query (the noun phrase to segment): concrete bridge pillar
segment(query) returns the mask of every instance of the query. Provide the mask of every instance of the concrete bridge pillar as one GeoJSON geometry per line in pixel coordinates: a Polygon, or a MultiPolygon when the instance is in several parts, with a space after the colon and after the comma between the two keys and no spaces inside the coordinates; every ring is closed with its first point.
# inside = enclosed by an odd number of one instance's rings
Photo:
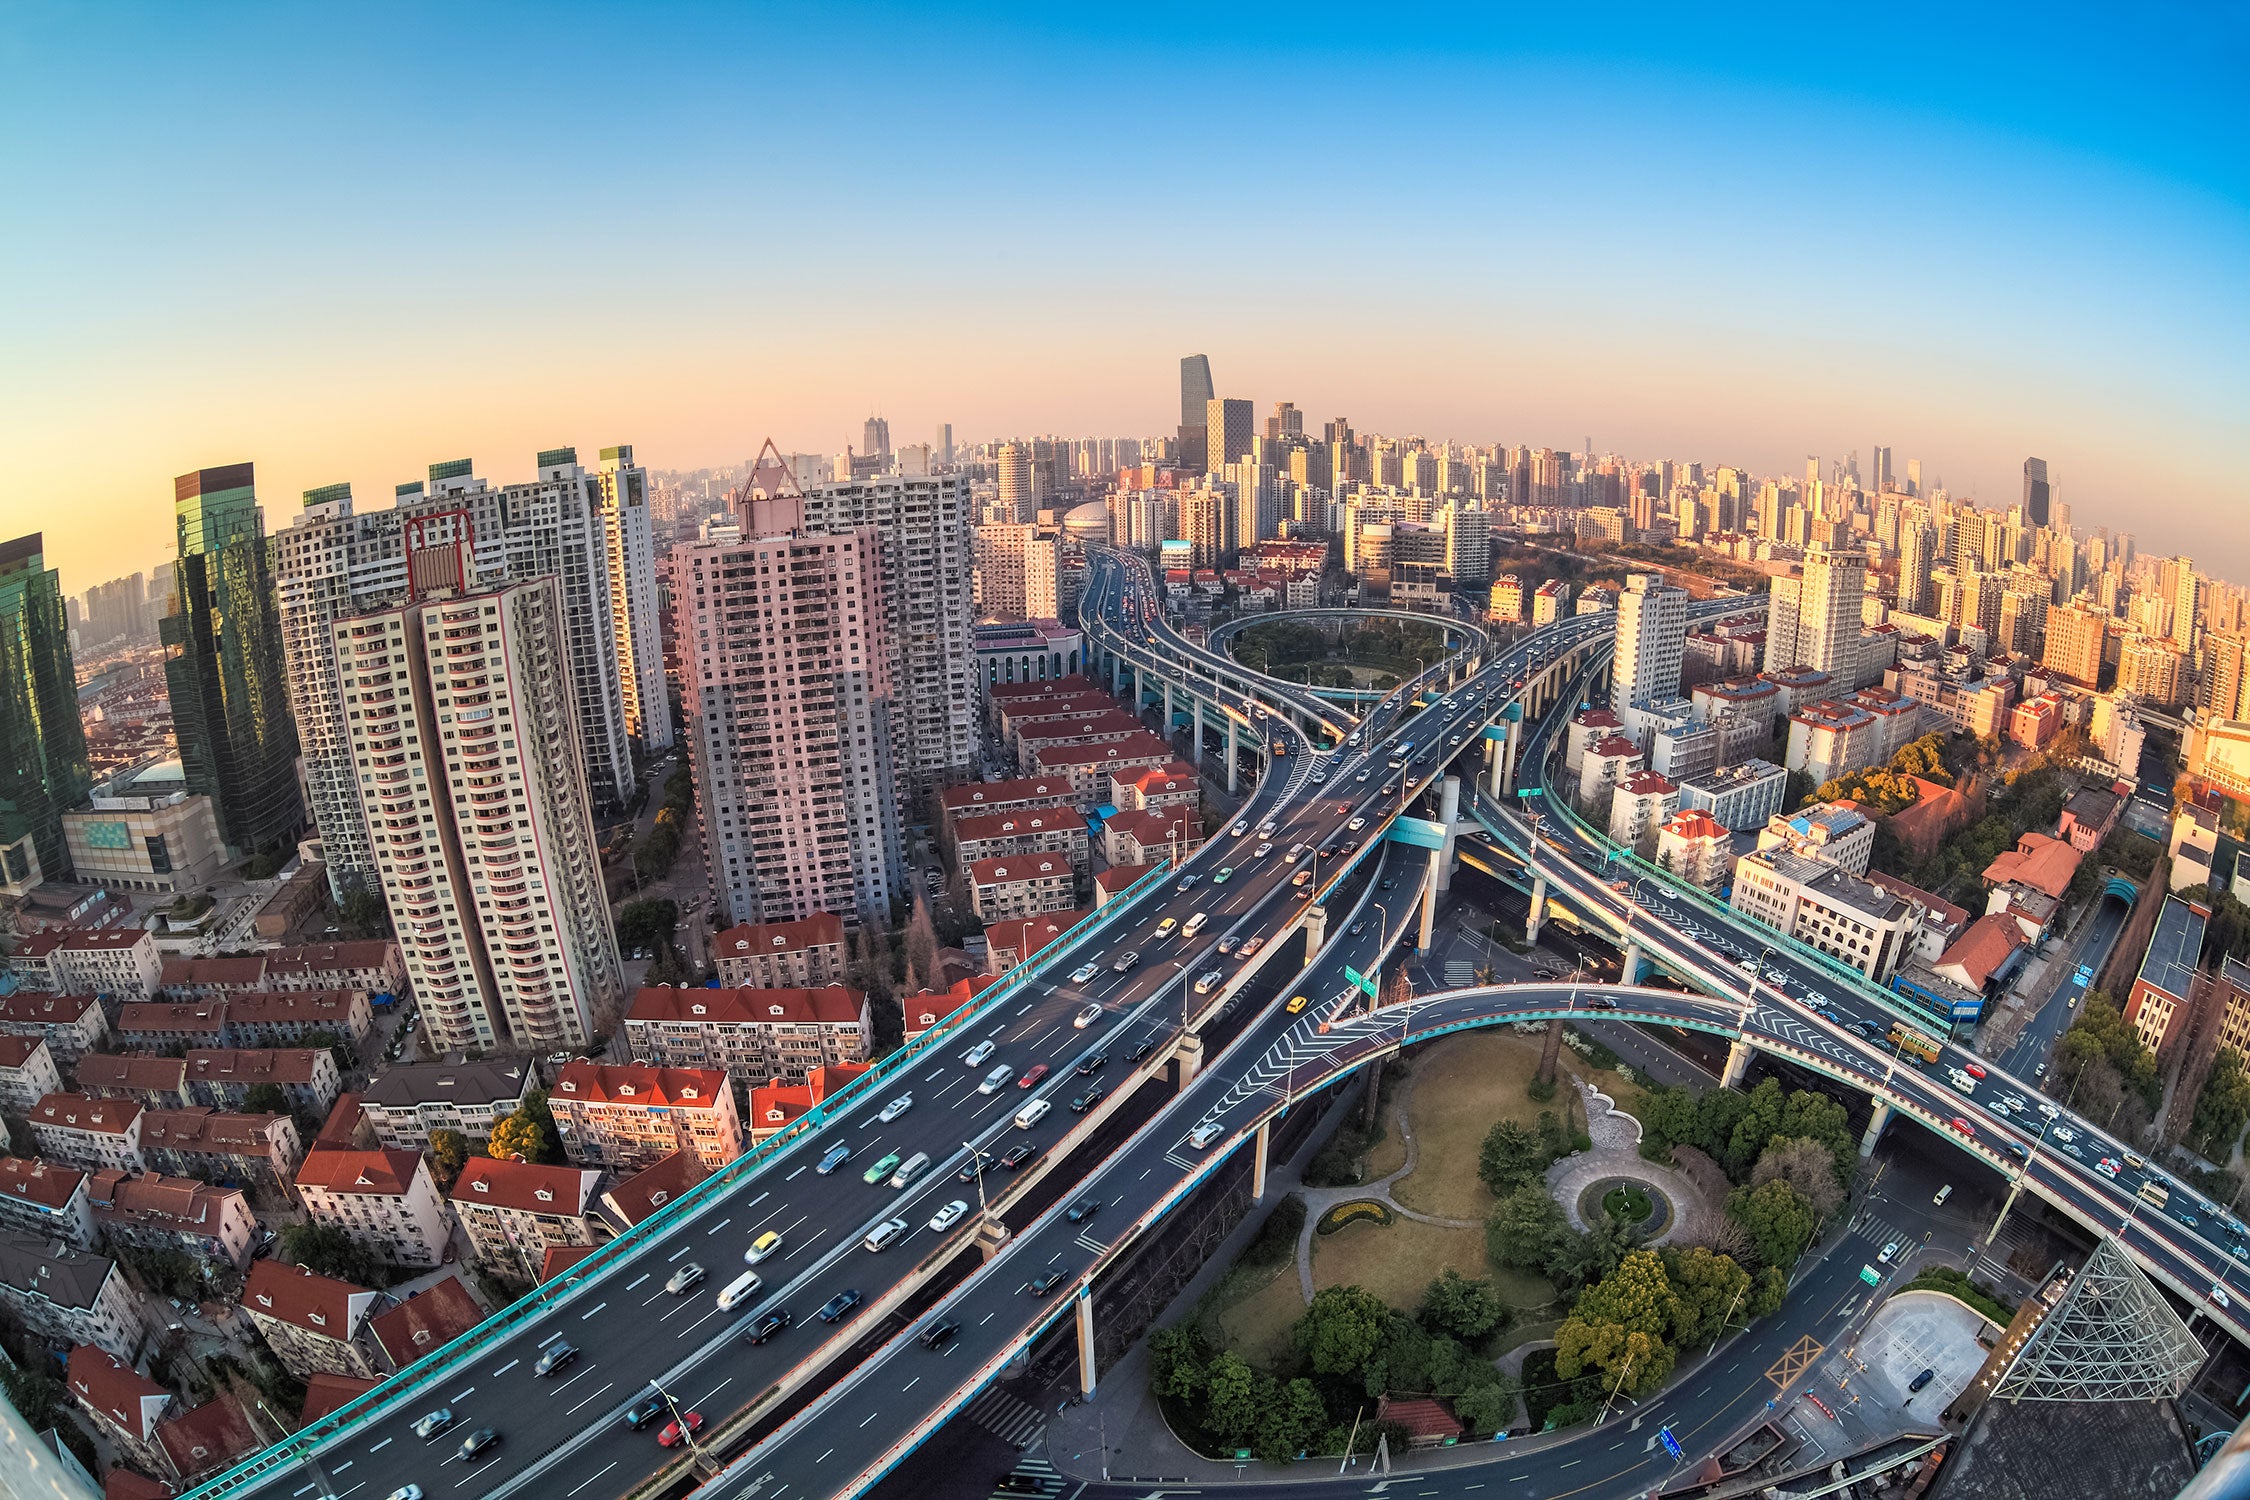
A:
{"type": "Polygon", "coordinates": [[[1225,755],[1227,779],[1227,790],[1230,796],[1237,794],[1238,788],[1239,765],[1237,751],[1237,727],[1234,719],[1229,715],[1224,721],[1226,727],[1225,746],[1225,755]]]}
{"type": "Polygon", "coordinates": [[[1200,767],[1204,756],[1203,736],[1204,728],[1204,715],[1202,698],[1191,693],[1190,698],[1192,721],[1192,736],[1191,761],[1200,767]]]}
{"type": "Polygon", "coordinates": [[[1253,1144],[1253,1154],[1252,1198],[1254,1204],[1262,1201],[1265,1195],[1268,1166],[1270,1119],[1260,1123],[1254,1135],[1253,1144]]]}
{"type": "Polygon", "coordinates": [[[988,1263],[1007,1242],[1011,1234],[1006,1224],[996,1217],[987,1217],[980,1221],[976,1241],[981,1261],[988,1263]]]}
{"type": "Polygon", "coordinates": [[[1097,1371],[1094,1327],[1090,1287],[1081,1291],[1076,1302],[1076,1321],[1078,1338],[1079,1374],[1082,1396],[1094,1395],[1097,1383],[1097,1371]]]}
{"type": "Polygon", "coordinates": [[[1502,763],[1503,741],[1485,739],[1484,744],[1484,790],[1487,797],[1497,800],[1503,796],[1502,787],[1504,769],[1502,763]]]}
{"type": "Polygon", "coordinates": [[[1642,948],[1637,939],[1628,939],[1624,951],[1621,972],[1621,983],[1631,985],[1637,983],[1643,958],[1642,948]]]}
{"type": "Polygon", "coordinates": [[[1431,945],[1434,927],[1434,917],[1444,865],[1444,854],[1442,850],[1431,850],[1428,877],[1424,883],[1416,951],[1418,956],[1426,955],[1431,945]]]}
{"type": "Polygon", "coordinates": [[[1203,1062],[1204,1047],[1199,1036],[1191,1033],[1182,1038],[1174,1050],[1173,1059],[1175,1065],[1177,1091],[1184,1092],[1199,1073],[1203,1062]]]}
{"type": "Polygon", "coordinates": [[[1501,790],[1498,795],[1502,797],[1512,797],[1516,790],[1516,770],[1522,731],[1521,719],[1509,719],[1505,724],[1504,756],[1505,770],[1503,774],[1501,790]]]}
{"type": "Polygon", "coordinates": [[[1113,651],[1109,656],[1109,662],[1112,696],[1121,694],[1123,659],[1113,651]]]}
{"type": "Polygon", "coordinates": [[[1535,870],[1526,927],[1526,945],[1536,945],[1544,918],[1544,908],[1547,902],[1548,886],[1545,875],[1535,870]]]}
{"type": "MultiPolygon", "coordinates": [[[[1445,829],[1442,849],[1435,867],[1434,890],[1440,894],[1448,889],[1457,858],[1456,847],[1456,827],[1459,822],[1462,784],[1458,776],[1448,775],[1441,782],[1439,819],[1445,829]]],[[[1426,950],[1429,944],[1426,931],[1422,946],[1426,950]]]]}
{"type": "Polygon", "coordinates": [[[1870,1157],[1876,1148],[1893,1111],[1887,1103],[1879,1100],[1874,1103],[1870,1122],[1863,1135],[1859,1148],[1859,1155],[1864,1159],[1870,1157]]]}
{"type": "Polygon", "coordinates": [[[1739,1086],[1745,1076],[1755,1049],[1746,1039],[1737,1039],[1731,1045],[1722,1076],[1722,1086],[1730,1088],[1739,1086]]]}
{"type": "Polygon", "coordinates": [[[1162,683],[1163,707],[1163,731],[1168,741],[1174,732],[1174,690],[1171,678],[1167,676],[1162,683]]]}
{"type": "Polygon", "coordinates": [[[1307,956],[1318,953],[1325,941],[1326,908],[1324,904],[1316,901],[1306,908],[1303,923],[1307,941],[1307,956]]]}

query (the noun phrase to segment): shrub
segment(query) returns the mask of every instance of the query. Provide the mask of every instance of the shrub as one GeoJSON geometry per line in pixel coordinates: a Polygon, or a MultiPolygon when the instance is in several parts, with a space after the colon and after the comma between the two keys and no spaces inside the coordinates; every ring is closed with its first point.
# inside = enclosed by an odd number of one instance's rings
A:
{"type": "Polygon", "coordinates": [[[1358,1220],[1368,1220],[1387,1227],[1396,1221],[1390,1208],[1376,1200],[1363,1200],[1350,1200],[1333,1206],[1323,1213],[1315,1227],[1316,1233],[1324,1236],[1334,1233],[1345,1225],[1358,1220]]]}

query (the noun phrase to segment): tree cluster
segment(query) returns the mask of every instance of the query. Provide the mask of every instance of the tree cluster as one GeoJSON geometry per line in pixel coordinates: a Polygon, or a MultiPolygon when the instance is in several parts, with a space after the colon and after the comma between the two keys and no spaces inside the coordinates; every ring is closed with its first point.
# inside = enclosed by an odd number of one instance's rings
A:
{"type": "Polygon", "coordinates": [[[555,1164],[563,1160],[559,1134],[554,1123],[546,1089],[532,1089],[525,1094],[523,1102],[516,1111],[494,1125],[485,1153],[495,1159],[513,1159],[536,1164],[555,1164]]]}
{"type": "Polygon", "coordinates": [[[1663,1161],[1675,1145],[1693,1145],[1719,1163],[1735,1183],[1748,1183],[1760,1158],[1777,1139],[1813,1140],[1829,1152],[1839,1188],[1848,1181],[1856,1162],[1856,1146],[1843,1105],[1810,1090],[1785,1091],[1777,1080],[1768,1077],[1747,1093],[1720,1088],[1699,1092],[1678,1086],[1654,1089],[1643,1110],[1644,1154],[1663,1161]]]}
{"type": "MultiPolygon", "coordinates": [[[[1385,1395],[1427,1395],[1446,1400],[1473,1435],[1488,1436],[1508,1425],[1517,1406],[1517,1388],[1481,1351],[1482,1343],[1507,1326],[1507,1312],[1486,1283],[1449,1271],[1431,1282],[1415,1315],[1398,1314],[1373,1294],[1357,1286],[1330,1287],[1317,1294],[1292,1331],[1291,1352],[1283,1369],[1259,1372],[1233,1351],[1215,1350],[1192,1324],[1159,1331],[1150,1338],[1152,1389],[1180,1423],[1199,1428],[1211,1450],[1247,1448],[1264,1461],[1277,1463],[1305,1453],[1341,1453],[1368,1402],[1385,1395]]],[[[1356,1449],[1371,1449],[1380,1433],[1363,1422],[1356,1449]]],[[[1393,1432],[1394,1449],[1404,1434],[1393,1432]]]]}
{"type": "Polygon", "coordinates": [[[2057,1041],[2050,1065],[2049,1092],[2070,1100],[2079,1113],[2131,1138],[2145,1129],[2162,1097],[2162,1082],[2156,1057],[2104,991],[2097,990],[2088,992],[2070,1029],[2057,1041]]]}
{"type": "Polygon", "coordinates": [[[649,834],[635,843],[633,858],[636,878],[643,884],[659,881],[669,874],[678,856],[682,841],[682,829],[692,808],[694,795],[692,773],[684,759],[666,779],[663,800],[649,834]]]}
{"type": "Polygon", "coordinates": [[[617,912],[613,923],[619,948],[628,952],[644,948],[653,949],[670,944],[679,916],[678,903],[668,898],[645,898],[626,903],[617,912]]]}
{"type": "Polygon", "coordinates": [[[1954,784],[1954,776],[1943,764],[1944,735],[1932,732],[1900,748],[1884,767],[1863,769],[1821,784],[1813,797],[1824,802],[1850,799],[1885,816],[1912,806],[1920,797],[1913,778],[1920,777],[1947,788],[1954,784]]]}
{"type": "Polygon", "coordinates": [[[1542,1111],[1534,1128],[1506,1119],[1493,1124],[1481,1147],[1478,1170],[1479,1178],[1496,1197],[1505,1197],[1524,1184],[1539,1181],[1552,1163],[1589,1143],[1552,1111],[1542,1111]]]}
{"type": "Polygon", "coordinates": [[[363,1287],[379,1289],[389,1283],[385,1263],[369,1248],[339,1227],[322,1223],[306,1222],[285,1227],[279,1242],[279,1258],[286,1262],[301,1265],[317,1273],[363,1287]]]}
{"type": "Polygon", "coordinates": [[[1786,1275],[1770,1266],[1753,1273],[1731,1256],[1703,1247],[1668,1247],[1662,1250],[1635,1249],[1626,1254],[1612,1271],[1582,1291],[1555,1336],[1554,1374],[1572,1385],[1567,1397],[1548,1412],[1549,1425],[1565,1426],[1588,1417],[1614,1397],[1652,1392],[1671,1374],[1681,1353],[1714,1341],[1726,1330],[1777,1311],[1787,1291],[1786,1275]]]}
{"type": "Polygon", "coordinates": [[[2246,1124],[2250,1124],[2250,1073],[2246,1073],[2237,1055],[2230,1048],[2218,1051],[2193,1108],[2187,1142],[2191,1150],[2210,1160],[2223,1163],[2230,1158],[2234,1142],[2240,1138],[2246,1124]]]}

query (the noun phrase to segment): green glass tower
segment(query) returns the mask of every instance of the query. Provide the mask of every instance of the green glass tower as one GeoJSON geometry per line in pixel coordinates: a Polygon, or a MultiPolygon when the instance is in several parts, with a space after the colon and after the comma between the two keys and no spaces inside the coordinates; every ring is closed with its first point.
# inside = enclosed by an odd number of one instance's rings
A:
{"type": "Polygon", "coordinates": [[[173,596],[160,626],[176,739],[189,791],[211,797],[222,839],[235,854],[284,850],[303,827],[303,810],[295,766],[299,743],[288,703],[281,629],[251,463],[184,474],[175,480],[175,515],[178,546],[173,596]]]}
{"type": "Polygon", "coordinates": [[[87,745],[77,705],[77,691],[59,574],[44,567],[42,533],[0,543],[0,884],[18,886],[29,880],[32,866],[27,843],[44,877],[59,878],[70,868],[60,815],[86,799],[91,783],[87,745]]]}

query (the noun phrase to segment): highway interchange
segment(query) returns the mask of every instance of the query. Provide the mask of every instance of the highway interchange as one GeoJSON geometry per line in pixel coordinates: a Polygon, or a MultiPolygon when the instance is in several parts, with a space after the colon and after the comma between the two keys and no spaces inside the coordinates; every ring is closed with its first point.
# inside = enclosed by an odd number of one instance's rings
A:
{"type": "MultiPolygon", "coordinates": [[[[1413,921],[1422,855],[1381,861],[1407,877],[1373,921],[1374,844],[1318,872],[1331,917],[1327,945],[1295,986],[1314,1002],[1296,1015],[1275,1003],[1158,1114],[959,1284],[872,1351],[868,1305],[831,1326],[812,1315],[836,1291],[859,1290],[872,1303],[910,1268],[951,1258],[977,1230],[974,1211],[940,1235],[927,1224],[948,1203],[976,1198],[955,1176],[974,1146],[994,1158],[1023,1141],[1050,1146],[1074,1121],[1065,1104],[1089,1085],[1073,1064],[1101,1050],[1111,1091],[1161,1069],[1178,1035],[1192,977],[1214,967],[1232,975],[1219,941],[1274,933],[1298,916],[1288,847],[1377,838],[1389,819],[1457,753],[1477,739],[1515,682],[1564,645],[1606,632],[1606,621],[1584,616],[1524,639],[1399,730],[1405,694],[1377,707],[1352,745],[1321,754],[1281,718],[1255,716],[1258,732],[1289,744],[1243,808],[1252,833],[1221,832],[1185,868],[1193,886],[1168,879],[1104,930],[1041,957],[1041,976],[892,1076],[827,1127],[693,1215],[663,1228],[623,1266],[484,1351],[452,1379],[321,1445],[312,1457],[224,1493],[376,1500],[411,1482],[432,1497],[511,1494],[536,1485],[567,1500],[605,1500],[634,1488],[666,1459],[648,1432],[627,1432],[622,1413],[654,1384],[716,1425],[773,1386],[822,1375],[854,1351],[866,1356],[705,1487],[709,1500],[857,1494],[980,1390],[1028,1340],[1070,1311],[1072,1294],[1139,1225],[1181,1199],[1256,1122],[1345,1067],[1382,1048],[1388,1020],[1317,1031],[1351,964],[1364,969],[1413,921]],[[722,1312],[712,1294],[739,1273],[749,1241],[770,1229],[785,1235],[756,1295],[722,1312]],[[862,1182],[861,1168],[891,1151],[928,1151],[933,1166],[903,1192],[862,1182]],[[987,1069],[1049,1067],[1038,1090],[976,1088],[987,1069]],[[501,1433],[493,1455],[473,1463],[457,1455],[460,1435],[484,1425],[501,1433]],[[761,1346],[744,1343],[743,1329],[778,1307],[797,1322],[761,1346]],[[550,1379],[533,1375],[539,1351],[561,1340],[584,1352],[550,1379]],[[676,1298],[663,1289],[670,1270],[688,1261],[706,1266],[706,1284],[676,1298]],[[425,1441],[408,1424],[434,1406],[451,1406],[456,1425],[425,1441]],[[861,1248],[863,1237],[893,1216],[909,1228],[878,1255],[861,1248]],[[1011,1120],[1035,1096],[1057,1108],[1028,1133],[1011,1120]],[[820,1153],[841,1141],[852,1159],[831,1175],[811,1170],[820,1153]],[[960,1331],[935,1352],[914,1338],[940,1320],[960,1331]],[[1200,912],[1208,922],[1191,942],[1157,933],[1200,912]],[[1184,1143],[1197,1120],[1224,1127],[1207,1151],[1184,1143]],[[1419,747],[1403,773],[1385,764],[1397,738],[1419,747]],[[877,1112],[908,1093],[914,1104],[889,1124],[877,1112]],[[1074,1223],[1066,1209],[1085,1199],[1099,1204],[1091,1219],[1074,1223]],[[1039,1297],[1025,1287],[1057,1270],[1064,1279],[1039,1297]],[[964,1054],[989,1039],[995,1052],[972,1068],[964,1054]],[[1072,1025],[1086,1006],[1100,1007],[1090,1026],[1072,1025]]],[[[1889,1016],[1788,951],[1770,954],[1749,1023],[1759,1045],[1892,1095],[1937,1120],[1968,1117],[1986,1149],[2027,1133],[1841,1029],[1858,1013],[1887,1025],[1889,1016]]],[[[1537,857],[1559,898],[1634,926],[1650,956],[1720,999],[1672,994],[1650,1018],[1729,1029],[1741,1021],[1743,978],[1711,945],[1778,939],[1643,885],[1621,894],[1599,875],[1606,853],[1556,818],[1537,857]]],[[[2244,1268],[2180,1225],[2048,1143],[2032,1152],[2031,1183],[2093,1224],[2127,1224],[2128,1243],[2181,1287],[2239,1276],[2244,1268]]],[[[1099,559],[1084,605],[1134,635],[1153,629],[1159,612],[1145,569],[1099,559]]],[[[1435,1016],[1497,1011],[1491,995],[1427,999],[1413,1031],[1425,1035],[1435,1016]]],[[[1484,822],[1522,854],[1531,840],[1511,809],[1481,808],[1484,822]]],[[[1558,709],[1526,736],[1525,766],[1539,766],[1566,714],[1558,709]]],[[[1538,998],[1509,997],[1512,1014],[1538,998]]]]}

